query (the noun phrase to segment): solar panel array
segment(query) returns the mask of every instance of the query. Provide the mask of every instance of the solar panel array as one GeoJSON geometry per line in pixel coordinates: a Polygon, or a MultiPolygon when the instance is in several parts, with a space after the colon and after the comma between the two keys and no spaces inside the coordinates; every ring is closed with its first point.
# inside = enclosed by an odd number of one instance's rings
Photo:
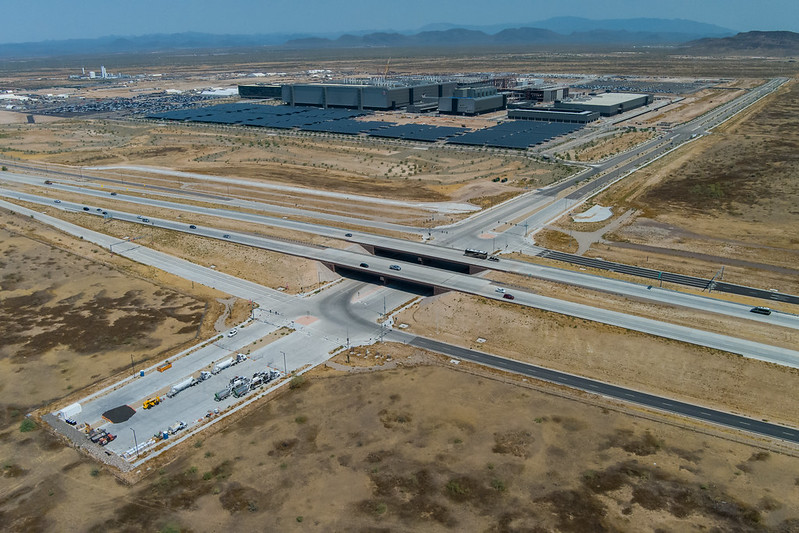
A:
{"type": "Polygon", "coordinates": [[[346,109],[326,109],[310,107],[273,106],[254,104],[237,104],[233,103],[193,109],[178,110],[150,115],[148,118],[223,124],[233,124],[282,129],[299,129],[305,131],[324,132],[355,135],[363,133],[377,137],[433,142],[443,140],[452,144],[524,149],[555,137],[573,132],[582,127],[582,124],[550,123],[534,121],[508,121],[492,127],[470,132],[464,128],[411,124],[399,125],[389,122],[355,120],[356,117],[366,116],[369,112],[346,109]]]}
{"type": "Polygon", "coordinates": [[[428,125],[412,124],[406,124],[404,125],[392,125],[370,133],[371,136],[402,139],[409,140],[433,142],[458,134],[462,133],[469,130],[464,128],[450,127],[440,127],[428,125]]]}
{"type": "Polygon", "coordinates": [[[300,129],[304,131],[325,132],[355,135],[386,126],[388,123],[380,121],[362,121],[346,119],[331,120],[314,124],[300,126],[300,129]]]}
{"type": "Polygon", "coordinates": [[[508,121],[495,126],[468,133],[449,139],[447,143],[454,144],[521,149],[525,149],[531,146],[542,143],[552,138],[573,132],[581,128],[583,124],[551,123],[532,121],[508,121]]]}
{"type": "Polygon", "coordinates": [[[361,111],[344,109],[326,109],[306,107],[272,106],[253,104],[220,104],[215,106],[193,109],[173,111],[151,115],[148,118],[226,124],[238,124],[264,127],[288,129],[307,125],[352,118],[368,114],[361,111]]]}

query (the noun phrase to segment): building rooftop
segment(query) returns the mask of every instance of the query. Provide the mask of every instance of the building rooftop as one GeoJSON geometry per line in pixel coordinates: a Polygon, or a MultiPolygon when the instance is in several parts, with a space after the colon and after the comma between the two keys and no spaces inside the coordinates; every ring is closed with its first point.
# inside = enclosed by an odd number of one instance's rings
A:
{"type": "Polygon", "coordinates": [[[610,106],[614,105],[618,105],[628,101],[649,96],[645,94],[625,93],[604,93],[584,98],[567,100],[570,103],[578,103],[596,105],[606,105],[610,106]]]}

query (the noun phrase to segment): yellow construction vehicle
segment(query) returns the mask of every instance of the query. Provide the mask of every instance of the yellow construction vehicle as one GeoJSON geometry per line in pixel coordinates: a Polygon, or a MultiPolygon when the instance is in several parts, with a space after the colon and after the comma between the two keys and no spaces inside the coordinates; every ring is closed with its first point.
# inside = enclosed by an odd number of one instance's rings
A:
{"type": "Polygon", "coordinates": [[[161,398],[157,396],[155,397],[149,398],[143,403],[143,407],[144,409],[148,409],[153,407],[157,405],[161,402],[161,398]]]}

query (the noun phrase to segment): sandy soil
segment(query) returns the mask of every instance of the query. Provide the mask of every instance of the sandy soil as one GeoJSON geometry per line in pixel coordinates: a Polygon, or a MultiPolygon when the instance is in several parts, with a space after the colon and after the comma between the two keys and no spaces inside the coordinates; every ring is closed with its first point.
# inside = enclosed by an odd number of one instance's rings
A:
{"type": "Polygon", "coordinates": [[[105,120],[65,120],[49,125],[0,125],[0,154],[18,158],[79,166],[142,165],[209,174],[270,181],[314,188],[400,199],[428,201],[445,201],[461,187],[474,183],[486,183],[498,195],[512,187],[545,185],[565,176],[569,169],[535,161],[523,155],[490,153],[481,150],[444,148],[434,145],[420,147],[370,138],[354,139],[312,134],[282,133],[257,129],[236,129],[197,125],[163,125],[105,120]]]}
{"type": "MultiPolygon", "coordinates": [[[[6,482],[0,490],[0,519],[7,531],[41,531],[57,526],[74,530],[205,530],[355,531],[380,530],[471,531],[529,530],[579,532],[666,530],[679,531],[789,531],[799,523],[796,489],[797,457],[626,413],[609,404],[580,401],[493,377],[437,366],[402,367],[393,370],[350,374],[324,369],[307,378],[304,384],[255,409],[226,428],[187,444],[174,462],[142,472],[143,480],[131,487],[118,483],[111,475],[54,441],[41,429],[25,434],[12,427],[1,434],[6,482]]],[[[379,350],[404,364],[417,364],[425,355],[407,347],[386,345],[379,350]]]]}
{"type": "Polygon", "coordinates": [[[5,327],[0,346],[0,387],[3,397],[2,416],[5,424],[20,417],[31,409],[65,397],[111,377],[132,372],[131,361],[136,368],[174,352],[198,338],[201,324],[213,322],[214,307],[195,297],[128,274],[92,258],[104,254],[92,246],[74,253],[66,246],[55,247],[28,234],[25,222],[17,223],[15,217],[3,216],[0,243],[3,254],[0,271],[3,298],[0,310],[5,327]]]}
{"type": "Polygon", "coordinates": [[[744,88],[753,85],[752,80],[739,80],[743,83],[734,85],[737,89],[721,89],[717,88],[707,89],[688,95],[682,100],[665,107],[656,114],[643,120],[639,118],[628,121],[632,124],[644,126],[655,126],[662,123],[675,124],[683,123],[691,120],[718,106],[736,98],[742,94],[744,88]]]}
{"type": "Polygon", "coordinates": [[[600,256],[607,259],[710,278],[725,265],[724,281],[763,288],[776,288],[784,292],[799,293],[799,282],[795,273],[799,252],[799,212],[795,208],[799,192],[796,183],[796,130],[790,126],[799,111],[799,89],[793,83],[721,127],[712,135],[704,137],[644,168],[597,197],[596,202],[614,207],[614,211],[637,209],[639,214],[627,225],[605,237],[624,244],[624,248],[611,244],[596,244],[586,255],[600,256]]]}
{"type": "Polygon", "coordinates": [[[400,314],[396,322],[409,324],[408,331],[464,346],[641,390],[753,416],[793,424],[799,417],[799,402],[786,400],[786,394],[799,400],[794,387],[799,370],[747,359],[724,352],[702,348],[574,318],[453,292],[423,300],[400,314]],[[476,342],[478,338],[487,339],[484,343],[476,342]]]}
{"type": "Polygon", "coordinates": [[[578,161],[597,161],[629,150],[637,145],[653,138],[656,134],[652,131],[622,131],[609,137],[604,137],[578,147],[562,155],[567,159],[578,161]]]}
{"type": "MultiPolygon", "coordinates": [[[[288,293],[294,294],[315,289],[320,285],[336,279],[337,275],[327,269],[319,269],[315,261],[236,244],[157,228],[147,228],[137,224],[86,216],[79,213],[68,213],[58,210],[45,208],[44,212],[90,229],[123,239],[128,238],[136,239],[151,248],[162,251],[207,267],[212,267],[219,271],[273,288],[283,287],[288,293]]],[[[226,221],[230,227],[239,231],[255,225],[241,224],[235,227],[233,223],[226,221]]],[[[206,217],[193,217],[191,223],[202,224],[206,217]]],[[[322,240],[318,237],[309,238],[303,233],[303,242],[322,240]]],[[[19,203],[41,210],[41,206],[19,203]]],[[[174,219],[174,213],[167,213],[168,217],[174,219]]],[[[224,230],[224,222],[219,228],[224,230]]]]}
{"type": "MultiPolygon", "coordinates": [[[[2,110],[0,113],[0,125],[15,124],[27,124],[27,114],[11,111],[6,111],[2,110]]],[[[58,117],[54,117],[42,115],[34,115],[34,119],[36,123],[49,123],[56,122],[63,119],[58,117]]]]}
{"type": "MultiPolygon", "coordinates": [[[[654,319],[722,334],[792,349],[799,344],[799,332],[795,329],[777,327],[769,324],[677,307],[656,304],[649,301],[575,287],[502,272],[494,272],[483,275],[487,278],[498,281],[509,287],[525,289],[543,295],[592,306],[654,319]]],[[[714,294],[704,293],[707,298],[714,294]]]]}

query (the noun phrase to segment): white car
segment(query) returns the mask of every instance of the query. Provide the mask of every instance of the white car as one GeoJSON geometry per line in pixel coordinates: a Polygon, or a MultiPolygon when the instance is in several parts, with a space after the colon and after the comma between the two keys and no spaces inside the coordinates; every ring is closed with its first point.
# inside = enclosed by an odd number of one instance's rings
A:
{"type": "Polygon", "coordinates": [[[236,335],[238,332],[237,328],[234,328],[230,330],[227,335],[228,337],[232,337],[236,335]]]}
{"type": "Polygon", "coordinates": [[[500,287],[499,287],[495,289],[496,294],[497,293],[505,293],[505,289],[500,287]]]}

